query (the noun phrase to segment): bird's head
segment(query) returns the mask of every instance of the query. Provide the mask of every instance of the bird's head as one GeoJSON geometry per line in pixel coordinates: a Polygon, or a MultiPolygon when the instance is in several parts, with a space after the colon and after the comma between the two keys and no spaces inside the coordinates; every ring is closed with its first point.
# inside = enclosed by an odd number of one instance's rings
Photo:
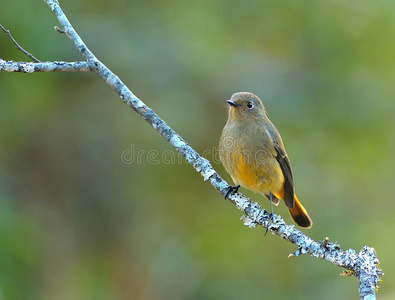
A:
{"type": "Polygon", "coordinates": [[[231,99],[226,101],[229,105],[229,115],[228,113],[229,120],[239,121],[248,120],[253,120],[257,118],[262,118],[266,117],[265,109],[260,99],[254,94],[247,92],[239,92],[232,95],[231,99]]]}

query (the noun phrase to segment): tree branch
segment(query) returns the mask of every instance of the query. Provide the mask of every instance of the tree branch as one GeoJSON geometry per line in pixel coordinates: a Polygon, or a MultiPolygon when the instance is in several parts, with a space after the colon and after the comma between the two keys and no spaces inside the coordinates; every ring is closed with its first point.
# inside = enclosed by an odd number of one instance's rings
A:
{"type": "Polygon", "coordinates": [[[0,29],[2,29],[14,44],[15,44],[16,48],[22,52],[27,56],[37,63],[42,62],[36,58],[31,54],[22,48],[16,41],[12,36],[9,30],[6,30],[0,23],[0,29]]]}
{"type": "Polygon", "coordinates": [[[90,71],[88,63],[86,61],[76,62],[61,62],[63,61],[47,62],[34,63],[26,62],[19,62],[0,60],[0,72],[21,72],[25,73],[42,72],[86,72],[90,71]]]}
{"type": "MultiPolygon", "coordinates": [[[[57,0],[44,0],[55,14],[63,28],[56,31],[66,33],[79,51],[88,62],[74,62],[70,63],[60,62],[49,62],[38,64],[4,61],[0,60],[0,72],[24,72],[28,73],[48,71],[91,71],[97,74],[118,93],[123,102],[127,104],[132,108],[142,117],[167,141],[202,175],[204,180],[210,182],[224,197],[230,187],[215,171],[208,160],[202,157],[191,147],[151,109],[135,96],[121,80],[93,55],[76,32],[61,9],[57,0]]],[[[287,225],[280,216],[275,215],[273,221],[269,218],[269,214],[256,203],[251,203],[249,199],[240,193],[233,193],[227,198],[246,215],[241,218],[245,225],[250,227],[261,226],[268,229],[274,234],[294,244],[298,247],[297,251],[288,256],[292,257],[306,254],[323,259],[347,270],[342,274],[356,277],[359,281],[359,292],[361,299],[375,299],[375,292],[381,279],[379,277],[385,274],[378,268],[379,262],[374,249],[366,246],[358,253],[354,250],[341,251],[339,243],[329,243],[327,238],[320,242],[316,242],[291,225],[287,225]]]]}

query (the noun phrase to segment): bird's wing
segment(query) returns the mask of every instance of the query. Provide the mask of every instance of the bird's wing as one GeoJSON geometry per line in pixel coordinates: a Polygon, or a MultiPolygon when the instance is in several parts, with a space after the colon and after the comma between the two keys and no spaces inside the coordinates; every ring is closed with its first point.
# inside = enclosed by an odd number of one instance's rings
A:
{"type": "Polygon", "coordinates": [[[294,183],[291,165],[287,155],[284,148],[281,138],[279,134],[273,124],[273,130],[268,130],[269,135],[273,143],[276,154],[276,159],[278,162],[283,173],[284,179],[284,201],[286,205],[289,209],[293,208],[295,203],[294,200],[294,183]]]}
{"type": "Polygon", "coordinates": [[[276,159],[278,162],[280,166],[284,176],[284,201],[286,205],[291,210],[294,206],[294,184],[291,166],[287,155],[285,151],[281,146],[276,143],[274,143],[274,148],[276,152],[276,159]]]}

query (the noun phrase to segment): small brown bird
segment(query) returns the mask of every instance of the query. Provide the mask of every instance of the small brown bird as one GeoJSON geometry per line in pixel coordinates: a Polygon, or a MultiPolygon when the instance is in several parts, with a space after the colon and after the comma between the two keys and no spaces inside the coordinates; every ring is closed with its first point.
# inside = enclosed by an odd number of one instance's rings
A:
{"type": "Polygon", "coordinates": [[[219,148],[220,158],[226,170],[231,176],[237,186],[231,189],[237,191],[240,185],[252,191],[265,195],[273,203],[278,205],[279,199],[283,199],[288,209],[293,220],[301,227],[310,228],[312,225],[312,221],[304,208],[294,193],[294,184],[291,166],[280,135],[279,133],[268,117],[261,101],[256,95],[246,92],[240,92],[232,95],[231,99],[226,101],[229,105],[228,119],[221,136],[219,144],[219,148]]]}

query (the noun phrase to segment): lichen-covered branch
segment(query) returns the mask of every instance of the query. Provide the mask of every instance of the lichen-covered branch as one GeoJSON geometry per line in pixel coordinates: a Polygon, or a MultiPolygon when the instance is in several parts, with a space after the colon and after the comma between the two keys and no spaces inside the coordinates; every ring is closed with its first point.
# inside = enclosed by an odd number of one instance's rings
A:
{"type": "MultiPolygon", "coordinates": [[[[205,181],[209,181],[224,197],[227,193],[230,187],[215,171],[208,160],[202,157],[191,147],[151,109],[132,93],[129,89],[120,79],[95,57],[87,47],[74,29],[61,9],[57,0],[44,0],[50,7],[57,17],[63,29],[58,29],[57,31],[66,33],[73,42],[78,50],[88,62],[81,62],[69,63],[59,62],[36,64],[10,62],[0,60],[0,71],[7,72],[22,72],[65,71],[92,71],[98,75],[119,94],[120,98],[138,113],[142,117],[190,163],[203,177],[205,181]]],[[[239,193],[231,193],[227,198],[246,215],[241,218],[245,225],[250,227],[261,226],[267,228],[274,234],[296,245],[299,249],[290,255],[290,257],[306,254],[323,259],[345,269],[344,275],[355,276],[359,281],[359,292],[361,299],[375,299],[375,292],[383,272],[378,268],[379,261],[373,248],[365,247],[357,253],[353,250],[341,251],[339,244],[335,243],[329,243],[327,238],[320,242],[316,242],[291,225],[287,225],[281,217],[277,215],[271,220],[268,213],[256,203],[251,203],[249,199],[239,193]]]]}
{"type": "Polygon", "coordinates": [[[42,62],[38,63],[24,62],[19,62],[0,60],[0,72],[21,72],[25,73],[42,72],[86,72],[90,71],[88,63],[86,61],[76,62],[63,62],[59,61],[53,62],[42,62]]]}
{"type": "Polygon", "coordinates": [[[366,300],[371,299],[375,299],[375,292],[381,279],[380,277],[385,274],[379,268],[379,261],[373,248],[365,246],[357,253],[352,249],[341,251],[339,243],[329,243],[327,238],[320,242],[316,242],[298,230],[292,225],[287,225],[282,219],[275,215],[275,219],[272,224],[268,224],[266,213],[261,211],[258,203],[245,203],[241,195],[232,195],[237,199],[233,199],[238,205],[242,203],[246,217],[243,217],[244,224],[250,227],[254,227],[257,225],[267,226],[271,232],[292,243],[298,246],[298,250],[288,256],[291,257],[298,256],[302,254],[309,254],[312,256],[323,259],[345,269],[342,275],[355,276],[359,282],[359,292],[360,298],[366,300]]]}

